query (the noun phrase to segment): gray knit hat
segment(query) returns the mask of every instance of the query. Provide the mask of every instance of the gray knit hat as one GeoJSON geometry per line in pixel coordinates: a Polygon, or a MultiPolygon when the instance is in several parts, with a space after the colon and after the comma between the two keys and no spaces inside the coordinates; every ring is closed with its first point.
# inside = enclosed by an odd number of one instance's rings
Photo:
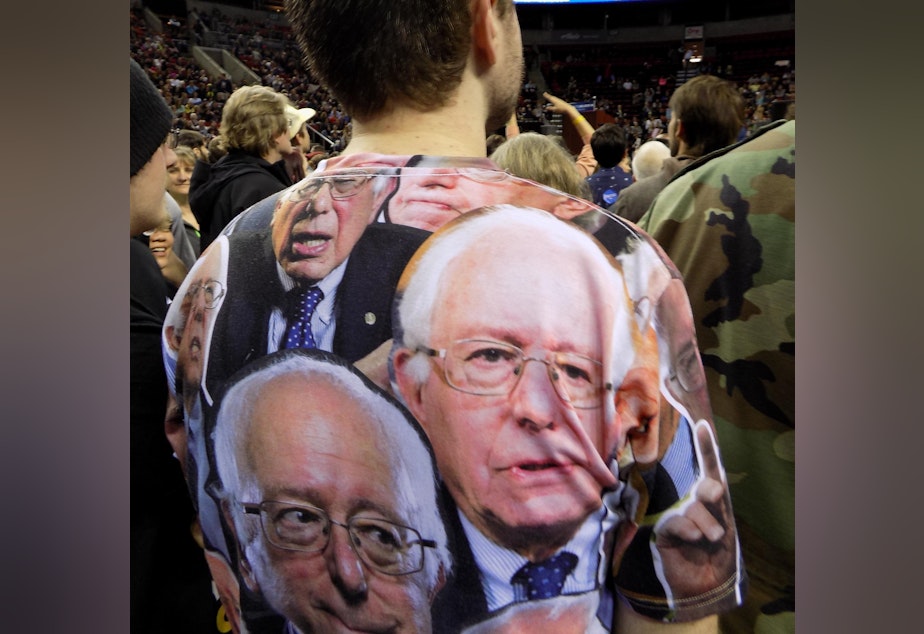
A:
{"type": "Polygon", "coordinates": [[[160,145],[164,143],[173,123],[173,115],[162,96],[143,69],[135,60],[130,58],[130,116],[131,120],[130,143],[130,176],[134,176],[151,158],[160,145]]]}

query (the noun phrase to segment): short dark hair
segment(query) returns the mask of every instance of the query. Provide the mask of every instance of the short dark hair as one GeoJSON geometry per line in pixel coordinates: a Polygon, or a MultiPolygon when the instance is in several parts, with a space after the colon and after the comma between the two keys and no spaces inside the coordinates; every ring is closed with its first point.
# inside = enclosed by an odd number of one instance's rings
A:
{"type": "Polygon", "coordinates": [[[591,138],[590,144],[595,159],[602,168],[611,168],[615,166],[625,157],[627,146],[626,133],[622,127],[613,123],[606,123],[597,128],[591,138]]]}
{"type": "Polygon", "coordinates": [[[197,131],[184,129],[177,131],[176,136],[175,145],[178,147],[183,146],[188,147],[193,149],[197,148],[201,148],[205,146],[207,141],[205,136],[197,131]]]}
{"type": "MultiPolygon", "coordinates": [[[[286,13],[308,68],[354,117],[362,119],[379,114],[391,103],[411,103],[423,111],[443,107],[461,81],[471,46],[472,0],[285,0],[286,13]]],[[[503,16],[512,4],[512,0],[498,0],[498,13],[503,16]]]]}
{"type": "Polygon", "coordinates": [[[487,155],[491,156],[497,148],[507,140],[505,136],[497,133],[489,135],[486,139],[486,145],[487,155]]]}
{"type": "Polygon", "coordinates": [[[683,139],[693,156],[701,156],[730,145],[736,141],[744,121],[744,103],[735,84],[731,82],[712,75],[700,75],[686,82],[676,89],[670,99],[669,104],[673,116],[682,121],[684,133],[683,139]]]}

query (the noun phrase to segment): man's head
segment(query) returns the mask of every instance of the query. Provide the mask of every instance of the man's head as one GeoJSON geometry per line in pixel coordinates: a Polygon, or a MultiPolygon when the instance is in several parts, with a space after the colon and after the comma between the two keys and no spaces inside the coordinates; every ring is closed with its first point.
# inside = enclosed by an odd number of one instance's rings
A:
{"type": "Polygon", "coordinates": [[[174,154],[174,160],[168,161],[167,170],[166,190],[176,199],[181,201],[186,200],[189,194],[190,180],[195,166],[196,156],[193,150],[186,146],[179,145],[172,151],[174,154]]]}
{"type": "Polygon", "coordinates": [[[515,108],[523,76],[522,47],[516,13],[512,0],[396,0],[387,3],[365,0],[285,0],[286,12],[309,68],[355,118],[361,121],[376,118],[398,104],[426,111],[439,109],[453,99],[467,69],[482,76],[486,80],[489,130],[502,126],[515,108]],[[476,66],[472,60],[473,48],[481,62],[476,66]],[[345,45],[351,51],[344,55],[345,45]],[[480,53],[490,48],[486,56],[480,53]]]}
{"type": "Polygon", "coordinates": [[[658,173],[662,166],[663,161],[670,157],[671,153],[668,145],[659,140],[653,139],[642,144],[636,151],[632,160],[632,167],[633,175],[637,181],[658,173]]]}
{"type": "Polygon", "coordinates": [[[208,142],[207,158],[206,160],[211,163],[214,163],[227,154],[228,148],[226,141],[221,135],[216,135],[208,142]]]}
{"type": "Polygon", "coordinates": [[[249,85],[236,89],[228,99],[222,110],[222,117],[219,130],[228,148],[242,150],[253,155],[278,159],[276,153],[291,153],[291,147],[288,132],[288,120],[286,114],[287,98],[271,88],[259,85],[249,85]]]}
{"type": "Polygon", "coordinates": [[[411,260],[400,282],[393,367],[398,390],[431,439],[444,482],[464,515],[492,540],[538,560],[566,543],[591,512],[600,507],[602,490],[616,483],[608,465],[625,434],[614,411],[614,392],[632,362],[637,331],[629,309],[625,286],[616,262],[586,232],[541,210],[503,205],[466,214],[434,234],[411,260]]]}
{"type": "Polygon", "coordinates": [[[181,130],[176,133],[176,149],[183,147],[190,149],[193,153],[195,158],[203,161],[207,159],[207,141],[204,135],[194,130],[181,130]]]}
{"type": "Polygon", "coordinates": [[[224,507],[238,541],[242,575],[248,586],[303,632],[374,631],[405,632],[430,631],[430,603],[450,568],[445,531],[437,504],[436,479],[432,456],[420,431],[401,408],[335,357],[314,351],[284,351],[261,360],[256,367],[234,378],[220,406],[215,433],[216,466],[225,495],[224,507]]]}
{"type": "Polygon", "coordinates": [[[683,84],[675,90],[670,99],[671,118],[668,127],[672,157],[682,154],[694,157],[702,156],[735,142],[743,123],[743,101],[735,85],[731,82],[712,75],[699,75],[683,84]]]}
{"type": "Polygon", "coordinates": [[[310,139],[306,125],[307,122],[315,116],[316,112],[313,108],[303,108],[297,109],[292,106],[287,106],[286,110],[288,125],[288,132],[293,149],[297,149],[303,152],[307,152],[310,144],[310,139]]]}
{"type": "Polygon", "coordinates": [[[135,236],[155,227],[162,221],[164,210],[164,185],[166,173],[166,160],[164,144],[173,121],[173,116],[162,96],[145,72],[134,60],[130,60],[130,235],[135,236]]]}
{"type": "Polygon", "coordinates": [[[153,229],[144,232],[143,235],[147,237],[147,243],[155,259],[162,270],[170,263],[171,256],[173,252],[174,236],[172,230],[172,218],[165,208],[163,218],[160,224],[153,229]]]}
{"type": "Polygon", "coordinates": [[[272,243],[276,258],[287,274],[298,282],[310,285],[320,281],[345,260],[386,197],[395,187],[395,176],[358,169],[346,169],[308,177],[280,197],[272,218],[272,243]]]}
{"type": "Polygon", "coordinates": [[[621,126],[611,123],[605,123],[595,130],[591,137],[591,148],[595,159],[601,167],[606,169],[614,167],[625,157],[627,149],[626,133],[621,126]]]}

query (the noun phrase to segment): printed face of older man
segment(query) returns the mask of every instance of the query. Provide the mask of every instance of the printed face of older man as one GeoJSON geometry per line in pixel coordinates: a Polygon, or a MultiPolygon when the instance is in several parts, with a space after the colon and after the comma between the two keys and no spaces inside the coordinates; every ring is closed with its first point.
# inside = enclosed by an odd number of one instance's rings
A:
{"type": "Polygon", "coordinates": [[[505,175],[501,172],[493,173],[487,170],[464,170],[461,174],[452,169],[420,168],[404,168],[397,191],[388,206],[388,217],[390,222],[412,226],[433,231],[460,215],[485,205],[506,202],[509,196],[504,185],[505,175]]]}
{"type": "Polygon", "coordinates": [[[403,500],[395,465],[379,432],[368,423],[369,414],[362,406],[326,380],[287,375],[271,379],[257,397],[246,448],[246,465],[241,465],[256,484],[256,498],[241,500],[249,510],[244,522],[251,522],[249,546],[243,547],[242,571],[249,586],[260,591],[270,605],[304,632],[429,632],[430,623],[428,591],[423,570],[399,575],[386,550],[395,545],[389,525],[414,526],[416,517],[410,517],[403,500]]]}
{"type": "MultiPolygon", "coordinates": [[[[311,284],[320,281],[345,260],[369,223],[385,192],[376,190],[374,177],[360,170],[307,179],[280,200],[272,220],[272,242],[275,256],[288,275],[311,284]]],[[[392,184],[386,183],[384,189],[388,189],[392,184]]]]}
{"type": "Polygon", "coordinates": [[[602,489],[611,475],[599,468],[615,447],[619,424],[614,416],[607,420],[603,400],[614,396],[601,387],[609,378],[602,359],[613,334],[614,314],[620,309],[611,276],[601,283],[600,270],[550,235],[538,242],[532,235],[526,240],[515,230],[502,232],[453,260],[444,276],[431,323],[431,371],[422,384],[416,384],[407,367],[415,352],[405,349],[396,352],[395,365],[400,391],[431,439],[442,477],[461,511],[484,533],[498,543],[536,560],[566,543],[591,512],[600,507],[602,489]]]}
{"type": "Polygon", "coordinates": [[[218,239],[197,262],[178,291],[179,311],[171,310],[167,323],[168,345],[177,353],[177,369],[183,381],[183,389],[187,409],[191,405],[188,401],[197,390],[203,379],[204,367],[208,352],[209,331],[224,298],[226,289],[222,281],[225,277],[223,253],[226,248],[225,239],[218,239]]]}

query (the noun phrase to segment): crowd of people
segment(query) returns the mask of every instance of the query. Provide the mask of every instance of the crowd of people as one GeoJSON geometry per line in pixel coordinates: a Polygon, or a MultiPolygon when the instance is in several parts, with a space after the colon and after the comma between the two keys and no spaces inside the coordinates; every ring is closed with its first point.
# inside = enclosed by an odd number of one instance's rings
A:
{"type": "MultiPolygon", "coordinates": [[[[280,14],[266,12],[262,21],[239,14],[225,14],[216,6],[205,14],[194,10],[187,16],[160,16],[164,31],[157,33],[146,24],[141,4],[131,9],[131,54],[151,75],[175,113],[177,128],[196,130],[211,138],[217,135],[223,106],[237,85],[228,77],[211,78],[192,58],[190,44],[223,46],[248,66],[262,84],[284,94],[298,107],[311,107],[318,113],[310,123],[311,140],[325,155],[336,156],[345,146],[351,135],[350,115],[304,66],[291,29],[280,14]]],[[[532,48],[524,48],[525,67],[539,70],[546,86],[538,85],[527,77],[522,86],[516,111],[519,128],[534,131],[561,123],[542,96],[544,89],[571,103],[584,102],[614,118],[614,122],[624,129],[629,139],[630,156],[645,141],[665,133],[670,116],[668,99],[681,82],[676,79],[680,56],[663,55],[664,46],[646,44],[630,58],[639,64],[630,68],[624,58],[615,66],[611,56],[626,54],[600,46],[562,52],[551,49],[541,54],[532,48]]],[[[735,73],[732,65],[704,60],[699,71],[734,81],[743,100],[745,134],[751,134],[783,113],[771,111],[774,103],[789,105],[795,102],[795,70],[793,66],[776,66],[774,57],[767,55],[763,70],[742,76],[735,73]]]]}

